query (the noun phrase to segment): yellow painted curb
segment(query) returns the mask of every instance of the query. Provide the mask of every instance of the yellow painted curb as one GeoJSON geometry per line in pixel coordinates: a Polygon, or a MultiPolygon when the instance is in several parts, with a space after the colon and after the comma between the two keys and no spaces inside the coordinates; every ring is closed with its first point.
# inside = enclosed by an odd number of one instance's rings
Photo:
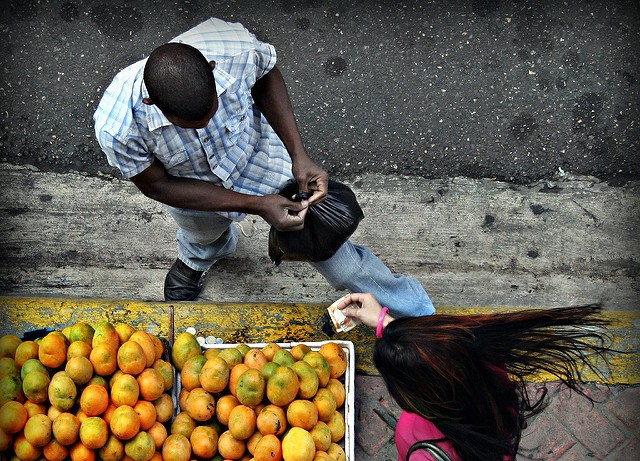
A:
{"type": "MultiPolygon", "coordinates": [[[[127,323],[171,340],[173,334],[193,326],[201,337],[213,335],[228,343],[323,341],[331,339],[349,340],[354,343],[356,354],[356,370],[365,374],[377,374],[372,361],[372,353],[375,336],[372,330],[365,327],[358,327],[345,334],[334,335],[327,322],[326,306],[321,304],[221,303],[200,302],[172,303],[136,301],[132,300],[29,298],[0,296],[0,335],[11,334],[21,335],[28,331],[44,328],[60,330],[81,320],[94,325],[104,320],[114,323],[127,323]]],[[[611,310],[603,313],[611,322],[611,333],[614,348],[624,352],[611,358],[609,370],[599,364],[605,375],[605,384],[640,384],[640,365],[638,350],[638,333],[640,329],[640,312],[628,310],[611,310]]],[[[467,307],[440,307],[437,312],[458,315],[511,311],[515,308],[467,307]]],[[[587,369],[584,373],[585,380],[602,383],[594,373],[587,369]]],[[[531,377],[531,381],[549,381],[552,377],[542,375],[531,377]]]]}

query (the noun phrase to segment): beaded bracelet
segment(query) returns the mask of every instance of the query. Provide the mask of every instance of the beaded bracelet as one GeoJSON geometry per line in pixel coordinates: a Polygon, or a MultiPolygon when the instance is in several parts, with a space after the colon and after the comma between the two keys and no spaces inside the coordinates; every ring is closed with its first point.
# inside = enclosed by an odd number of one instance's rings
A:
{"type": "Polygon", "coordinates": [[[389,310],[389,308],[385,306],[381,310],[378,321],[376,331],[376,337],[378,338],[382,338],[383,329],[383,325],[384,319],[389,310]]]}

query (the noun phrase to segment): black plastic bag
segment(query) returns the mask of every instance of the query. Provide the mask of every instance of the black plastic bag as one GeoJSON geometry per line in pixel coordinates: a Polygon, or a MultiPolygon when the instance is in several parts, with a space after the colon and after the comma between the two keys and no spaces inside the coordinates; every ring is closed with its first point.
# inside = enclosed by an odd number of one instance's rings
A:
{"type": "MultiPolygon", "coordinates": [[[[326,260],[333,256],[342,244],[344,244],[357,228],[360,221],[364,218],[364,214],[358,203],[354,193],[348,186],[337,181],[330,180],[328,186],[328,192],[325,200],[310,206],[306,215],[304,229],[297,231],[278,231],[272,225],[269,235],[268,249],[271,260],[278,266],[283,260],[317,262],[326,260]]],[[[289,199],[302,200],[297,183],[291,182],[279,193],[289,199]]]]}

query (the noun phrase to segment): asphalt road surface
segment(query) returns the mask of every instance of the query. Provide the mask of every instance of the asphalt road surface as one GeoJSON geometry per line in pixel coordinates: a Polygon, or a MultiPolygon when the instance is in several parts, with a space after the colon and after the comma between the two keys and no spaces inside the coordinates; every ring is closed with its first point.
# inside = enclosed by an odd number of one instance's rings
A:
{"type": "Polygon", "coordinates": [[[640,176],[639,134],[640,4],[635,0],[511,0],[422,1],[416,0],[284,0],[188,1],[2,0],[0,13],[0,162],[33,166],[42,171],[76,172],[109,177],[119,175],[108,165],[95,140],[91,116],[100,97],[117,71],[144,57],[157,46],[211,16],[239,22],[276,47],[303,135],[310,153],[333,177],[348,178],[361,173],[407,175],[434,179],[451,177],[492,178],[519,184],[569,175],[591,176],[615,186],[640,176]]]}

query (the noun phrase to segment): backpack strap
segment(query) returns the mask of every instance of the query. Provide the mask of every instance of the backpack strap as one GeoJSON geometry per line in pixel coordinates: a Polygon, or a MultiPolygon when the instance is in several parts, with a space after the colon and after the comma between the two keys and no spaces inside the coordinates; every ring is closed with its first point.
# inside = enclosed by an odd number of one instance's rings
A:
{"type": "Polygon", "coordinates": [[[408,451],[406,459],[408,461],[412,453],[418,450],[424,450],[434,458],[434,461],[451,461],[451,459],[444,450],[434,443],[433,441],[423,440],[424,441],[419,441],[413,444],[408,451]]]}

